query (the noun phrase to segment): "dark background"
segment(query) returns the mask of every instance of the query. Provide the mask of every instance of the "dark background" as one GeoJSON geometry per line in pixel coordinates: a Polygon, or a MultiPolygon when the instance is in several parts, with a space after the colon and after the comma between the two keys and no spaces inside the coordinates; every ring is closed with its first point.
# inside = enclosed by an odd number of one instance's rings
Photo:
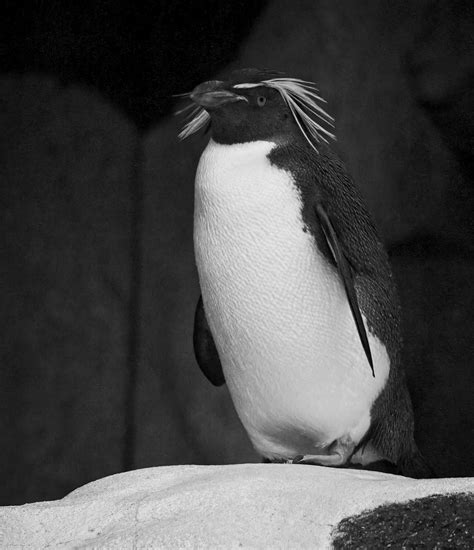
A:
{"type": "Polygon", "coordinates": [[[0,90],[1,264],[0,505],[58,498],[87,481],[125,470],[156,465],[258,461],[234,413],[226,388],[213,389],[199,373],[191,351],[192,317],[199,292],[192,251],[193,176],[205,136],[178,143],[179,122],[171,114],[175,106],[171,96],[237,66],[269,67],[316,81],[337,121],[338,150],[367,198],[391,255],[404,307],[406,349],[405,362],[414,402],[419,445],[441,476],[465,476],[474,474],[473,367],[473,190],[474,79],[473,12],[470,2],[426,1],[393,3],[387,0],[228,2],[151,1],[140,3],[105,0],[93,2],[9,2],[3,3],[0,90]]]}

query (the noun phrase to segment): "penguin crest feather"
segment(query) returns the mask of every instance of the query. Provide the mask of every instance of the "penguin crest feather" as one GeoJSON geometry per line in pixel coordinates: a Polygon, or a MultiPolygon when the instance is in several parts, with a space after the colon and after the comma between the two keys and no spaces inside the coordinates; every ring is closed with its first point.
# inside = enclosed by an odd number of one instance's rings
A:
{"type": "MultiPolygon", "coordinates": [[[[231,87],[236,90],[250,89],[263,86],[277,90],[288,107],[299,129],[308,143],[317,152],[316,144],[322,142],[329,143],[328,139],[336,139],[334,134],[324,126],[334,127],[334,119],[321,107],[320,102],[327,103],[319,94],[314,83],[296,78],[278,77],[257,82],[235,84],[231,87]]],[[[210,123],[210,114],[199,106],[189,106],[176,113],[180,114],[192,108],[189,114],[190,119],[179,134],[179,139],[185,139],[210,123]]]]}

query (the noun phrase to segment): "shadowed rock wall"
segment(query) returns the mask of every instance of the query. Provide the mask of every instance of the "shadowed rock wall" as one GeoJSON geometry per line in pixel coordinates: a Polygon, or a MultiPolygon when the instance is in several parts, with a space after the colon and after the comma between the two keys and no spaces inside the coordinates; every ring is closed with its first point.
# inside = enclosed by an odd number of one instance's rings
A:
{"type": "Polygon", "coordinates": [[[5,77],[0,80],[0,95],[2,99],[0,158],[2,195],[1,308],[0,430],[2,445],[0,456],[0,495],[2,504],[57,497],[81,483],[122,470],[128,372],[127,367],[129,319],[132,169],[132,162],[138,143],[135,128],[95,93],[75,87],[63,87],[53,79],[37,76],[5,77]]]}

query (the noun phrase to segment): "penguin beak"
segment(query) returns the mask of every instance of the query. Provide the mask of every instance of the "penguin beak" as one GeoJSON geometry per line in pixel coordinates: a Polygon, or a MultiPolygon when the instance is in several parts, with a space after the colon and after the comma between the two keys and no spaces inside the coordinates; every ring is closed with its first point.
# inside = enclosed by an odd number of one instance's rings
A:
{"type": "Polygon", "coordinates": [[[244,97],[225,89],[223,81],[208,81],[197,86],[190,94],[190,99],[195,103],[207,110],[213,110],[226,104],[238,101],[249,101],[244,97]]]}

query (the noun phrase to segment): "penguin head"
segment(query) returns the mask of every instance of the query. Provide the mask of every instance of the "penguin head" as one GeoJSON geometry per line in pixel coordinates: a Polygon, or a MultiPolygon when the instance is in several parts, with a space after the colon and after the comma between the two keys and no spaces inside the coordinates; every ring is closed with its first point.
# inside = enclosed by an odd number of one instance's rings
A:
{"type": "Polygon", "coordinates": [[[231,73],[227,81],[216,80],[205,82],[197,86],[188,96],[196,107],[190,112],[191,119],[185,126],[179,136],[182,140],[210,124],[213,140],[227,144],[264,140],[284,143],[303,138],[315,149],[318,142],[335,137],[325,126],[333,126],[333,120],[318,103],[325,100],[321,100],[313,83],[287,77],[274,71],[254,69],[242,69],[231,73]]]}

